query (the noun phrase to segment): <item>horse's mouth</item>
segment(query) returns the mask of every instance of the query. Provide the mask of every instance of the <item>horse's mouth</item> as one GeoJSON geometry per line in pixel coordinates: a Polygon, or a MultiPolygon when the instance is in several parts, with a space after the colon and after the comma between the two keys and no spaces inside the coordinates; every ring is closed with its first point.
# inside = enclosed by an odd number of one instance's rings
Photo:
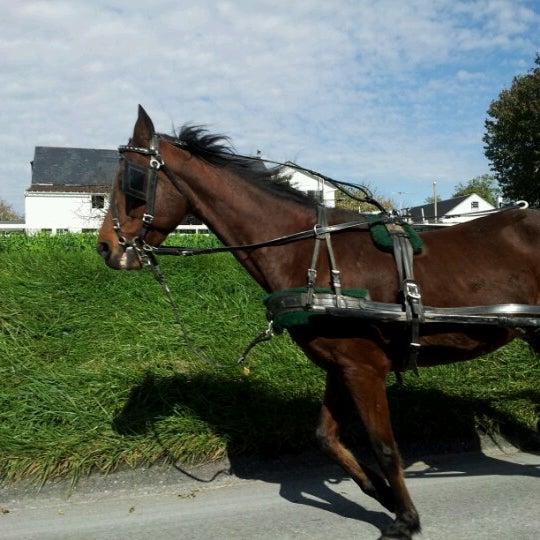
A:
{"type": "Polygon", "coordinates": [[[137,270],[141,269],[141,263],[139,258],[134,248],[129,246],[123,250],[119,260],[120,269],[125,270],[137,270]]]}
{"type": "Polygon", "coordinates": [[[97,246],[97,251],[109,267],[116,270],[137,270],[141,269],[141,263],[134,248],[130,246],[124,247],[118,246],[117,250],[113,251],[107,242],[99,242],[97,246]]]}

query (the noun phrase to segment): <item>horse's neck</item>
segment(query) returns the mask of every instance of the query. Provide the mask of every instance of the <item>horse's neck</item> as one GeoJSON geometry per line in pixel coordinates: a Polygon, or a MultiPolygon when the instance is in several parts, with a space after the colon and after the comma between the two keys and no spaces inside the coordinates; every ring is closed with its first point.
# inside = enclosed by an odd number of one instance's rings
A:
{"type": "MultiPolygon", "coordinates": [[[[194,212],[216,235],[226,246],[243,245],[261,242],[309,229],[315,224],[316,210],[280,196],[250,182],[220,170],[211,168],[199,179],[193,178],[187,182],[192,193],[192,203],[194,212]]],[[[294,259],[298,258],[297,243],[272,249],[259,249],[233,253],[239,261],[265,290],[273,290],[290,286],[290,267],[294,259]]]]}

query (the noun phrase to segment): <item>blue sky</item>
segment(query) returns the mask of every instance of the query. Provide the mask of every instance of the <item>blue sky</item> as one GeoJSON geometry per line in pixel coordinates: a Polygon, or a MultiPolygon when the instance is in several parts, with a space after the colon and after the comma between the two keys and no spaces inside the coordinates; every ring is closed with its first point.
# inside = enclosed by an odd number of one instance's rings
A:
{"type": "Polygon", "coordinates": [[[272,0],[124,1],[106,0],[23,0],[3,6],[0,39],[0,107],[1,121],[0,198],[22,214],[24,210],[24,192],[31,182],[30,162],[36,145],[96,148],[113,148],[126,142],[131,133],[139,102],[147,109],[158,131],[168,132],[185,123],[205,124],[210,131],[229,135],[238,153],[254,154],[259,149],[268,159],[293,161],[337,179],[366,184],[378,194],[405,206],[420,204],[432,193],[435,180],[440,197],[449,198],[457,184],[489,172],[482,141],[487,108],[503,89],[511,86],[513,77],[533,67],[536,53],[540,51],[540,3],[536,0],[354,0],[279,2],[272,0]]]}

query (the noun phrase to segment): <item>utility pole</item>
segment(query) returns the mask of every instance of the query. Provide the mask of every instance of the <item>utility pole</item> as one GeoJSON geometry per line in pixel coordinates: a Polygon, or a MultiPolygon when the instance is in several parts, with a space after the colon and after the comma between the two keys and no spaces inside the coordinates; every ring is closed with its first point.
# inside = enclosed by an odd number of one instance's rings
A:
{"type": "Polygon", "coordinates": [[[433,188],[434,208],[434,222],[437,223],[438,219],[437,199],[437,183],[435,180],[433,183],[433,188]]]}

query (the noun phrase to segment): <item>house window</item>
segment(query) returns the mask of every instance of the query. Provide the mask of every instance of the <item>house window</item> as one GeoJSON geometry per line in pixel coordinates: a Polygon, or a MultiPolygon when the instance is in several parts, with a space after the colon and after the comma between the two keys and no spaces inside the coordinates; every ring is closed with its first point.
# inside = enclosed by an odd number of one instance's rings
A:
{"type": "Polygon", "coordinates": [[[471,210],[474,210],[479,208],[479,202],[477,201],[472,201],[471,204],[471,210]]]}
{"type": "Polygon", "coordinates": [[[97,209],[103,209],[105,205],[105,197],[102,195],[92,195],[91,204],[92,202],[92,208],[97,209]]]}

